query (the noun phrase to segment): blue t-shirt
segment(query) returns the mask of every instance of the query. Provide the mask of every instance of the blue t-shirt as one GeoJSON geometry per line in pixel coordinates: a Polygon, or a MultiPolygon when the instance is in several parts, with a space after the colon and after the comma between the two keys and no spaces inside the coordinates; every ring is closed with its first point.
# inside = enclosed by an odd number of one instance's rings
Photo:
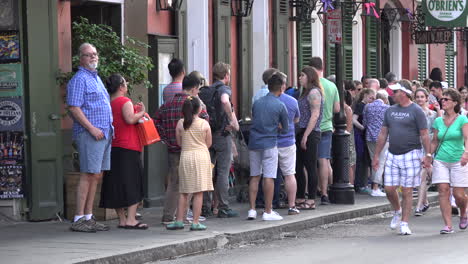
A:
{"type": "Polygon", "coordinates": [[[279,100],[285,104],[288,114],[288,126],[289,128],[287,134],[279,134],[278,137],[278,147],[282,148],[283,147],[288,147],[295,144],[295,130],[294,119],[298,118],[300,117],[300,113],[297,100],[293,97],[284,93],[279,97],[279,100]]]}
{"type": "Polygon", "coordinates": [[[252,110],[252,125],[250,131],[248,148],[251,150],[263,150],[273,148],[277,146],[278,132],[285,134],[289,131],[288,124],[288,113],[284,104],[275,96],[271,93],[268,93],[267,95],[257,100],[254,104],[252,110]],[[282,129],[279,129],[279,124],[281,124],[282,129]]]}

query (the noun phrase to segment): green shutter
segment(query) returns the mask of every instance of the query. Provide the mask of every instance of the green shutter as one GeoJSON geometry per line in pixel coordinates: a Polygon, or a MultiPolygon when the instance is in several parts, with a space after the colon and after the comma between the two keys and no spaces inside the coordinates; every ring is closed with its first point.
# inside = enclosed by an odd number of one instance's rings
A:
{"type": "Polygon", "coordinates": [[[289,23],[289,0],[274,0],[274,4],[273,8],[274,14],[273,33],[274,41],[274,48],[273,67],[275,67],[289,76],[289,47],[288,42],[290,38],[288,33],[289,23]]]}
{"type": "Polygon", "coordinates": [[[220,62],[224,62],[229,64],[231,60],[231,18],[231,0],[214,0],[214,33],[213,31],[214,38],[214,63],[220,62]]]}
{"type": "Polygon", "coordinates": [[[299,71],[309,64],[309,62],[312,57],[312,34],[311,23],[310,21],[308,22],[298,22],[297,25],[297,39],[298,39],[297,43],[298,65],[298,67],[299,71]]]}
{"type": "Polygon", "coordinates": [[[427,77],[427,70],[426,45],[422,45],[418,46],[418,78],[420,81],[424,81],[427,77]]]}
{"type": "MultiPolygon", "coordinates": [[[[380,78],[380,69],[379,71],[380,60],[378,55],[379,53],[378,46],[379,48],[379,41],[378,22],[376,18],[370,16],[366,16],[366,74],[373,78],[380,78]]],[[[373,0],[369,2],[377,2],[373,0]]]]}
{"type": "Polygon", "coordinates": [[[353,3],[351,0],[347,0],[344,2],[344,6],[343,27],[343,43],[342,41],[343,49],[343,80],[353,80],[353,57],[352,34],[353,16],[352,18],[353,10],[353,3]]]}
{"type": "Polygon", "coordinates": [[[455,83],[455,72],[454,70],[455,66],[454,61],[455,63],[455,53],[454,46],[455,44],[453,39],[451,43],[447,43],[445,46],[445,78],[448,83],[449,88],[450,87],[454,87],[455,83]]]}

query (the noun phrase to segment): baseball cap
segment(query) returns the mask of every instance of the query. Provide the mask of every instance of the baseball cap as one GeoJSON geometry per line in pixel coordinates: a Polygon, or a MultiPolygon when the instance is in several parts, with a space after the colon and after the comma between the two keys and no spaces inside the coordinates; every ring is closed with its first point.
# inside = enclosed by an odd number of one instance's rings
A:
{"type": "Polygon", "coordinates": [[[412,91],[402,86],[398,83],[391,85],[389,85],[389,88],[394,91],[396,90],[400,90],[405,92],[406,93],[410,95],[412,94],[412,91]]]}

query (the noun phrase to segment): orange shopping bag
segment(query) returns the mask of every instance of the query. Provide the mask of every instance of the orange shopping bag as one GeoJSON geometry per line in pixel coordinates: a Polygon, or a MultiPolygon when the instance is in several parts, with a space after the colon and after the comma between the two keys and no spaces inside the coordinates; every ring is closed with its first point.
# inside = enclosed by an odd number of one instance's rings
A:
{"type": "Polygon", "coordinates": [[[140,143],[144,146],[152,144],[157,142],[161,140],[158,132],[155,126],[153,121],[146,112],[145,115],[138,121],[137,125],[137,129],[140,141],[140,143]]]}

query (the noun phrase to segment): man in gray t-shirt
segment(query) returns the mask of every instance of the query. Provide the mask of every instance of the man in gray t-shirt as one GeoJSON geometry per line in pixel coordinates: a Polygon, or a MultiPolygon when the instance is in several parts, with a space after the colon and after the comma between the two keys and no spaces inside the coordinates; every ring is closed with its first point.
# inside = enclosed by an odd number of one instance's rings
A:
{"type": "Polygon", "coordinates": [[[372,165],[376,171],[379,166],[379,156],[389,136],[389,147],[387,157],[385,164],[385,172],[384,179],[386,194],[394,210],[394,215],[390,225],[391,229],[395,229],[400,222],[400,234],[405,235],[412,235],[408,225],[408,221],[412,205],[412,194],[413,188],[420,185],[421,178],[420,176],[422,159],[425,167],[431,167],[431,158],[430,154],[423,158],[423,152],[421,148],[421,141],[426,153],[430,153],[430,142],[426,120],[422,109],[411,101],[411,83],[407,80],[401,80],[400,82],[389,87],[394,91],[394,97],[396,104],[388,109],[385,114],[383,125],[379,135],[372,165]],[[403,198],[401,208],[397,189],[401,185],[403,198]]]}
{"type": "Polygon", "coordinates": [[[421,108],[416,104],[412,103],[408,106],[403,108],[400,104],[396,104],[390,107],[385,113],[383,124],[384,127],[387,127],[389,136],[389,152],[394,155],[401,155],[416,149],[421,149],[420,130],[427,129],[427,124],[425,115],[421,108]]]}

